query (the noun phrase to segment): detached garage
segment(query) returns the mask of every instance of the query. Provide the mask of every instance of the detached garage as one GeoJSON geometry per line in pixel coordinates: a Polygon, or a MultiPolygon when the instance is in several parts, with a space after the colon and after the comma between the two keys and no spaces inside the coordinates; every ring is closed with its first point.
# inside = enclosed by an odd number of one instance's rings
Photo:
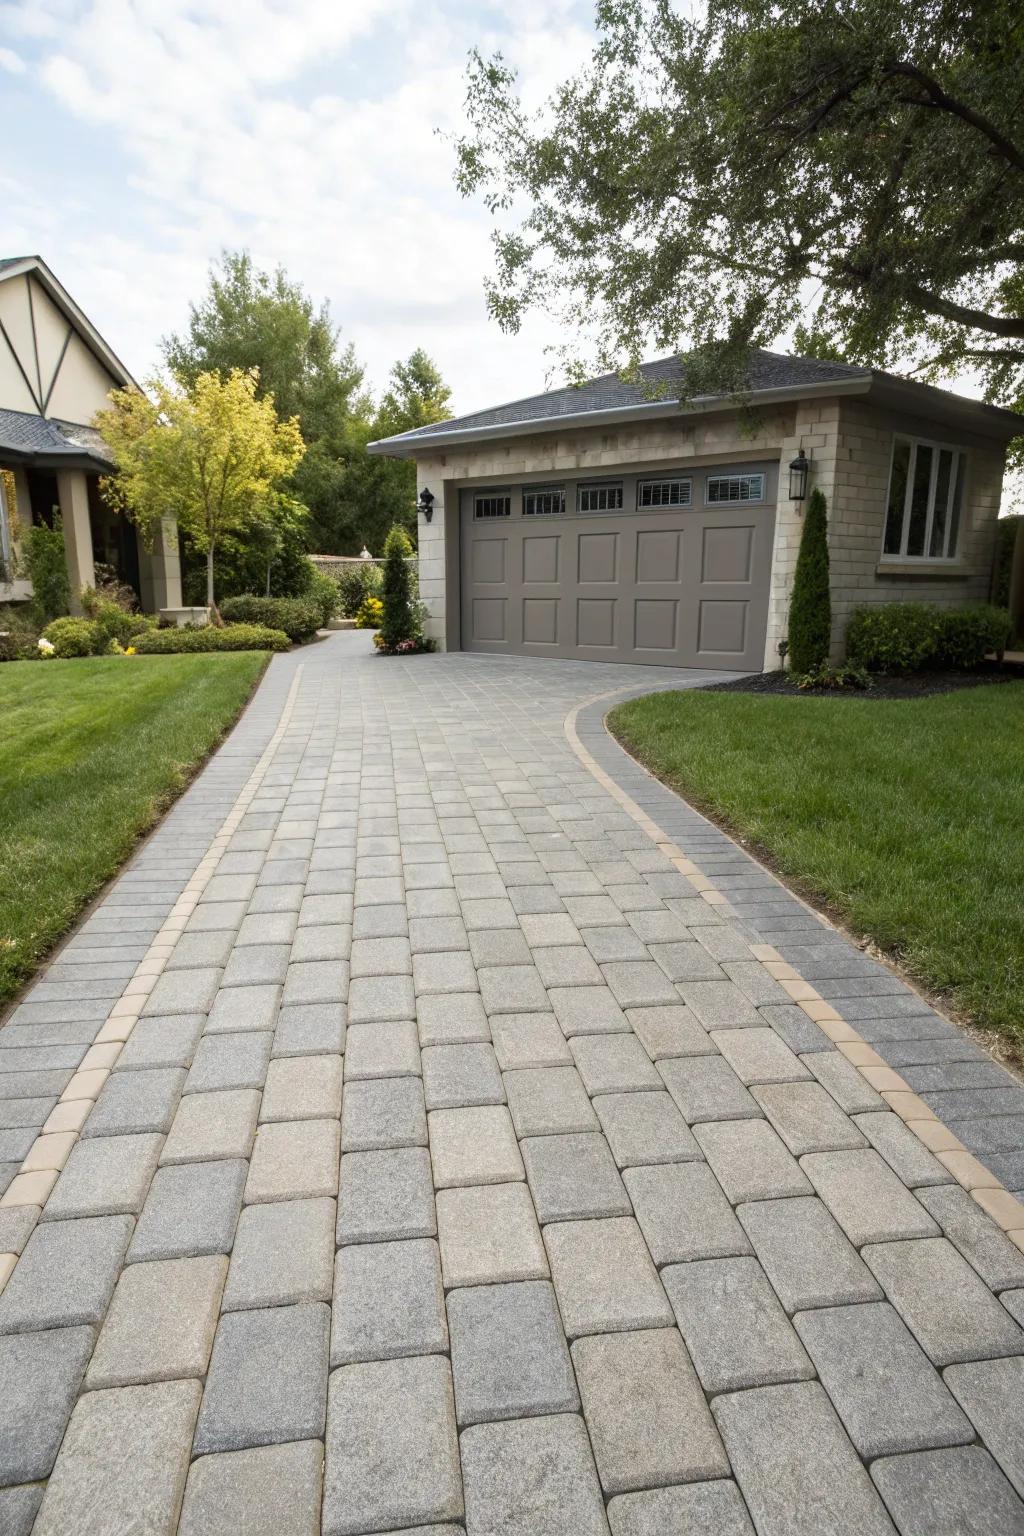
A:
{"type": "Polygon", "coordinates": [[[644,365],[642,384],[626,384],[616,375],[415,430],[371,445],[371,451],[418,461],[420,587],[435,637],[447,648],[479,652],[748,671],[778,665],[806,495],[817,484],[828,498],[836,656],[851,608],[861,603],[919,599],[951,605],[984,600],[988,594],[1006,443],[1023,425],[1015,414],[877,372],[834,363],[757,353],[754,358],[745,400],[686,400],[679,358],[644,365]],[[790,474],[794,459],[807,470],[790,474]]]}

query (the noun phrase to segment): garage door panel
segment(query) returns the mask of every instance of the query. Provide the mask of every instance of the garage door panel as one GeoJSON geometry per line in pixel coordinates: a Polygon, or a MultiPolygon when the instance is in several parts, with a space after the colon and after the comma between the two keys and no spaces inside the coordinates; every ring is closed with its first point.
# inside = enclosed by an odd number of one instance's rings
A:
{"type": "Polygon", "coordinates": [[[524,584],[537,583],[555,583],[559,580],[561,535],[550,535],[544,536],[526,535],[523,539],[522,577],[524,584]]]}
{"type": "Polygon", "coordinates": [[[509,568],[508,553],[508,537],[478,536],[471,543],[471,566],[473,582],[478,585],[501,585],[507,581],[509,568]]]}
{"type": "Polygon", "coordinates": [[[678,603],[675,599],[636,599],[634,606],[634,645],[636,649],[675,652],[678,641],[677,629],[678,603]]]}
{"type": "Polygon", "coordinates": [[[703,528],[701,578],[704,583],[751,583],[754,571],[754,526],[740,527],[707,527],[703,528]]]}
{"type": "Polygon", "coordinates": [[[679,531],[669,529],[641,530],[636,534],[636,584],[678,581],[680,574],[682,536],[679,531]]]}
{"type": "Polygon", "coordinates": [[[698,627],[698,650],[702,655],[739,656],[746,650],[750,602],[743,600],[725,600],[713,599],[700,601],[698,627]]]}
{"type": "Polygon", "coordinates": [[[606,584],[616,582],[619,576],[618,557],[619,535],[615,532],[580,532],[578,538],[578,580],[580,584],[606,584]]]}
{"type": "Polygon", "coordinates": [[[533,645],[556,646],[559,641],[559,613],[560,603],[557,598],[524,598],[523,603],[523,644],[533,645]]]}
{"type": "Polygon", "coordinates": [[[510,638],[508,632],[508,600],[504,598],[478,598],[473,599],[471,606],[471,637],[474,642],[508,644],[510,638]]]}
{"type": "Polygon", "coordinates": [[[600,647],[611,650],[615,645],[615,630],[616,600],[611,598],[579,598],[577,602],[577,644],[582,647],[600,647]]]}

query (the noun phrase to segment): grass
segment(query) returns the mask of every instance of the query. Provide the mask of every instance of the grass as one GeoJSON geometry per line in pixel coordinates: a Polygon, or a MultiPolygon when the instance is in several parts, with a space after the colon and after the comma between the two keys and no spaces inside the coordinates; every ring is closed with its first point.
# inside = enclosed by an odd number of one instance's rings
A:
{"type": "Polygon", "coordinates": [[[0,667],[0,1004],[11,997],[107,879],[117,871],[139,839],[183,787],[241,711],[266,663],[265,652],[120,658],[8,663],[0,667]]]}
{"type": "Polygon", "coordinates": [[[784,697],[698,692],[658,694],[618,706],[608,719],[615,736],[652,772],[761,852],[785,879],[889,954],[909,975],[960,1014],[1024,1047],[1024,684],[1001,684],[906,701],[784,697]]]}

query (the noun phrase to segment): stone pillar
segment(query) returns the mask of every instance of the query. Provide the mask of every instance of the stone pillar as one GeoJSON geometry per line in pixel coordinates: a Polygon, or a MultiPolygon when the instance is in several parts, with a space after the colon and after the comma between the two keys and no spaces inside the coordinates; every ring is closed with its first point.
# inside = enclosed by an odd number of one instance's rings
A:
{"type": "Polygon", "coordinates": [[[448,486],[442,477],[443,469],[435,460],[417,463],[417,498],[424,487],[429,488],[435,498],[429,524],[421,510],[418,514],[418,569],[420,598],[428,609],[429,616],[426,626],[427,635],[436,641],[440,649],[447,649],[446,616],[448,603],[458,601],[458,594],[446,594],[446,502],[448,498],[448,486]]]}
{"type": "Polygon", "coordinates": [[[153,536],[149,549],[137,535],[138,540],[142,605],[146,611],[157,612],[165,608],[180,608],[183,602],[182,595],[180,562],[176,519],[168,517],[163,519],[153,536]]]}
{"type": "Polygon", "coordinates": [[[85,472],[81,470],[67,470],[57,474],[58,495],[65,543],[67,569],[71,591],[70,609],[73,614],[82,614],[79,592],[83,587],[95,585],[95,578],[87,480],[85,472]]]}

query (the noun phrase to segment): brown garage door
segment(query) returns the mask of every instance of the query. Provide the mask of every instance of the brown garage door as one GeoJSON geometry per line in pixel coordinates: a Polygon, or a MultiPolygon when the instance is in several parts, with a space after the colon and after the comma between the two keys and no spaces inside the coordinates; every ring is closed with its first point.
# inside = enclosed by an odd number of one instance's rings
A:
{"type": "Polygon", "coordinates": [[[763,663],[774,519],[775,465],[705,468],[643,476],[531,486],[494,486],[461,493],[462,647],[472,651],[757,671],[763,663]]]}

